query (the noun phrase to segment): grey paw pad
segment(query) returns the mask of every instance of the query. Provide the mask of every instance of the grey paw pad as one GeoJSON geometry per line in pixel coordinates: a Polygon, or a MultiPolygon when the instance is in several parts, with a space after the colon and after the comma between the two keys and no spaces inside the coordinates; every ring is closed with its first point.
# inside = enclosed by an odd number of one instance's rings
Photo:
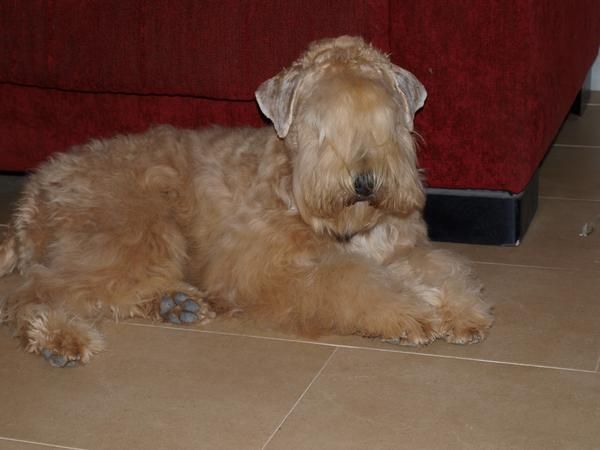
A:
{"type": "Polygon", "coordinates": [[[191,312],[186,311],[182,311],[179,317],[182,323],[192,323],[198,320],[198,316],[195,314],[191,312]]]}
{"type": "Polygon", "coordinates": [[[198,313],[201,312],[202,307],[197,301],[184,293],[178,292],[173,295],[174,296],[165,295],[161,298],[159,308],[160,314],[162,318],[174,324],[190,324],[196,322],[199,318],[198,313]]]}
{"type": "Polygon", "coordinates": [[[190,299],[190,297],[184,293],[178,292],[174,294],[173,298],[176,304],[179,305],[180,305],[189,299],[190,299]]]}
{"type": "Polygon", "coordinates": [[[200,309],[200,305],[193,300],[189,298],[181,305],[181,310],[191,313],[197,313],[200,309]]]}
{"type": "Polygon", "coordinates": [[[167,319],[169,321],[172,323],[177,324],[181,324],[181,321],[176,313],[171,312],[171,313],[168,314],[167,319]]]}
{"type": "Polygon", "coordinates": [[[175,303],[173,299],[170,297],[165,295],[161,298],[160,305],[160,315],[163,316],[168,315],[169,312],[175,307],[175,303]]]}
{"type": "Polygon", "coordinates": [[[43,349],[41,352],[42,355],[51,366],[59,368],[68,368],[77,367],[79,364],[77,360],[70,359],[64,355],[61,355],[52,351],[48,349],[43,349]]]}

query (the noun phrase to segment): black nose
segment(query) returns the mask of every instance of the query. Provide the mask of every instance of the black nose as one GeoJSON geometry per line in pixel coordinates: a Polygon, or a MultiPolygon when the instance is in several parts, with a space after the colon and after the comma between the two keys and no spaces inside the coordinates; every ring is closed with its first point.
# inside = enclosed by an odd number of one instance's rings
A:
{"type": "Polygon", "coordinates": [[[369,173],[361,173],[356,176],[353,183],[355,192],[358,196],[363,197],[368,197],[373,194],[374,186],[374,179],[373,174],[369,173]]]}

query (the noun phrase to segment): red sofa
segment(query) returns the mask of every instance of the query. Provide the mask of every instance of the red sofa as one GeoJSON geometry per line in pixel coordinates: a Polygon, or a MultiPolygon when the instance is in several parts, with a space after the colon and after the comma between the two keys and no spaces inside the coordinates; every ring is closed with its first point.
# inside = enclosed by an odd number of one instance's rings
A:
{"type": "Polygon", "coordinates": [[[159,122],[194,128],[211,124],[258,126],[264,124],[252,95],[258,85],[294,60],[311,40],[344,34],[361,35],[391,55],[393,61],[413,72],[426,86],[429,96],[414,125],[423,139],[419,156],[433,200],[427,206],[435,238],[493,243],[513,243],[520,238],[535,207],[535,173],[581,87],[597,53],[600,40],[600,4],[597,0],[555,1],[519,0],[429,0],[407,1],[381,0],[200,0],[162,1],[138,0],[42,1],[4,0],[0,6],[0,171],[27,171],[54,152],[94,137],[139,131],[159,122]],[[511,224],[512,230],[493,231],[497,213],[501,222],[516,212],[520,222],[511,224]],[[472,192],[474,198],[502,198],[503,202],[463,203],[472,192]],[[489,218],[477,224],[483,210],[489,218]]]}

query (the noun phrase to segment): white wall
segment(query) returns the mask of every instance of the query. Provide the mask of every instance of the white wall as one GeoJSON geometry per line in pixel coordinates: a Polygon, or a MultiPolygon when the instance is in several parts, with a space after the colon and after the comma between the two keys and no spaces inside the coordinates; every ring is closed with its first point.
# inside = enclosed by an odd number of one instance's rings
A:
{"type": "Polygon", "coordinates": [[[600,54],[596,59],[592,67],[591,82],[591,90],[596,91],[600,91],[600,54]]]}

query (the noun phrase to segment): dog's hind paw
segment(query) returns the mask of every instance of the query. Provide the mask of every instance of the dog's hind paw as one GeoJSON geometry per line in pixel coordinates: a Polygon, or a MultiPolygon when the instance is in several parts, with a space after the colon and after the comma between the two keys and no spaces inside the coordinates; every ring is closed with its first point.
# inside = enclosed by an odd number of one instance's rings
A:
{"type": "Polygon", "coordinates": [[[79,366],[79,358],[72,359],[65,355],[54,352],[48,349],[44,349],[40,351],[44,358],[51,366],[59,368],[71,368],[79,366]]]}
{"type": "Polygon", "coordinates": [[[92,356],[104,349],[104,340],[96,328],[91,324],[62,310],[51,310],[47,308],[37,314],[29,317],[25,333],[21,336],[24,342],[25,350],[32,353],[41,355],[52,367],[63,368],[69,368],[87,364],[92,356]]]}
{"type": "Polygon", "coordinates": [[[166,294],[160,299],[159,308],[159,314],[164,320],[175,324],[191,324],[199,320],[201,324],[205,324],[216,316],[207,303],[203,301],[195,299],[184,293],[177,292],[172,295],[166,294]]]}

